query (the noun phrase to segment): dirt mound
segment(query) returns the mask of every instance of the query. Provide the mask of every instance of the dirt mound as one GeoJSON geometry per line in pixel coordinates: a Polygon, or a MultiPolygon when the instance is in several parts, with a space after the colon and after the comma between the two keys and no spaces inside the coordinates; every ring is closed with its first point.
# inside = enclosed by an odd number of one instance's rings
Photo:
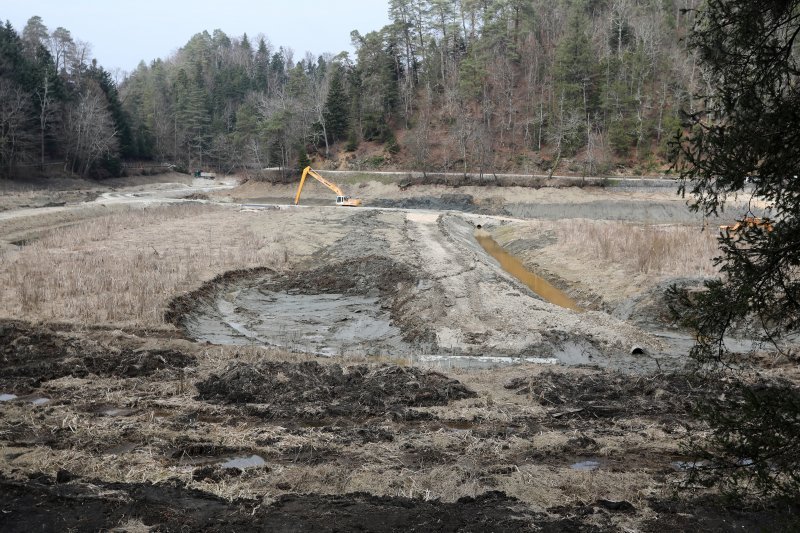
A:
{"type": "Polygon", "coordinates": [[[322,266],[308,271],[292,272],[284,276],[277,276],[265,283],[266,287],[275,290],[286,290],[309,294],[332,293],[350,295],[370,295],[388,297],[397,292],[399,283],[411,284],[416,282],[414,275],[407,269],[387,257],[379,256],[369,256],[356,258],[322,266]]]}
{"type": "Polygon", "coordinates": [[[702,289],[705,278],[684,278],[674,278],[664,281],[633,297],[619,304],[612,312],[612,316],[632,323],[647,330],[674,330],[680,328],[668,307],[667,292],[670,287],[674,286],[683,291],[702,289]]]}
{"type": "Polygon", "coordinates": [[[160,370],[182,368],[196,364],[196,358],[178,351],[167,349],[137,350],[123,347],[110,347],[87,340],[57,333],[47,328],[14,321],[0,321],[0,365],[3,369],[0,385],[3,390],[36,387],[42,382],[66,376],[83,377],[92,374],[100,376],[131,377],[150,376],[160,370]]]}
{"type": "Polygon", "coordinates": [[[656,533],[667,531],[703,531],[710,532],[751,531],[770,531],[793,532],[800,531],[800,506],[797,501],[763,500],[759,502],[745,502],[727,499],[723,496],[707,495],[691,499],[673,499],[664,501],[654,498],[648,502],[651,509],[658,514],[656,518],[652,518],[643,525],[642,531],[656,533]]]}
{"type": "MultiPolygon", "coordinates": [[[[38,530],[47,531],[81,530],[86,531],[108,530],[116,527],[131,528],[146,526],[161,531],[430,531],[534,531],[534,524],[545,526],[547,531],[568,531],[572,521],[565,523],[542,514],[526,511],[517,500],[500,492],[488,492],[474,498],[462,498],[452,503],[395,497],[381,497],[363,493],[336,495],[284,495],[269,506],[260,505],[261,500],[237,500],[230,502],[201,491],[186,488],[177,482],[150,484],[55,482],[45,477],[25,482],[16,482],[0,478],[0,505],[4,511],[0,519],[0,529],[7,532],[29,531],[34,516],[38,530]]],[[[60,478],[67,481],[71,476],[65,475],[60,478]]]]}
{"type": "MultiPolygon", "coordinates": [[[[89,483],[53,483],[51,479],[45,477],[25,483],[14,482],[0,477],[0,504],[4,511],[0,519],[0,529],[7,532],[30,531],[34,519],[38,531],[66,531],[70,530],[91,531],[109,530],[117,526],[139,521],[166,531],[186,530],[197,531],[203,530],[230,531],[237,524],[242,526],[242,531],[249,530],[247,516],[237,504],[233,504],[209,494],[168,483],[155,485],[147,484],[89,483]]],[[[59,476],[66,479],[70,476],[59,476]]]]}
{"type": "Polygon", "coordinates": [[[617,416],[623,413],[627,416],[681,415],[689,413],[704,393],[698,378],[685,374],[660,374],[635,378],[629,375],[613,372],[576,375],[547,371],[533,378],[513,378],[504,385],[508,389],[516,389],[518,394],[528,394],[541,405],[551,407],[560,415],[601,418],[617,416]]]}
{"type": "Polygon", "coordinates": [[[208,194],[204,193],[193,193],[183,197],[183,199],[190,200],[206,200],[204,201],[210,200],[210,198],[208,194]]]}
{"type": "Polygon", "coordinates": [[[335,364],[325,365],[313,361],[299,363],[277,362],[263,362],[257,365],[240,363],[232,365],[221,375],[214,375],[196,385],[200,393],[199,399],[221,403],[258,403],[267,405],[257,413],[270,418],[318,418],[336,416],[358,417],[363,416],[379,416],[389,412],[402,412],[409,407],[444,405],[453,400],[475,397],[477,395],[458,381],[438,373],[393,365],[370,366],[360,365],[345,368],[335,364]]]}
{"type": "MultiPolygon", "coordinates": [[[[311,495],[285,495],[273,504],[264,524],[267,530],[282,531],[294,530],[315,531],[526,531],[534,531],[532,516],[519,510],[517,501],[501,492],[486,492],[475,498],[462,498],[453,503],[448,503],[392,497],[380,497],[362,493],[329,496],[311,495]]],[[[567,531],[557,527],[549,531],[567,531]]],[[[548,522],[539,515],[539,519],[544,523],[548,522]]]]}

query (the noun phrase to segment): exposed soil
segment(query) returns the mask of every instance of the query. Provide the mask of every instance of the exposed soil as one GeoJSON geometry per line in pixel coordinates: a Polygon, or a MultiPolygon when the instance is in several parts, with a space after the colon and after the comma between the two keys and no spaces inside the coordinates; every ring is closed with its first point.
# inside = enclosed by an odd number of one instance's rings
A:
{"type": "Polygon", "coordinates": [[[568,418],[609,418],[622,415],[675,420],[683,420],[692,413],[694,405],[709,394],[708,385],[692,374],[658,374],[634,377],[615,372],[583,374],[574,376],[548,371],[531,378],[518,377],[507,381],[503,386],[521,395],[527,395],[549,410],[552,416],[568,418]]]}
{"type": "Polygon", "coordinates": [[[200,399],[228,403],[257,403],[265,405],[257,410],[259,414],[271,418],[313,418],[337,416],[379,416],[389,412],[401,411],[405,408],[445,405],[450,401],[476,397],[475,393],[462,384],[439,373],[389,365],[371,367],[361,365],[345,368],[335,364],[325,365],[313,361],[301,363],[285,363],[263,362],[257,365],[235,364],[221,375],[212,375],[206,380],[197,384],[200,399]]]}
{"type": "Polygon", "coordinates": [[[23,322],[0,320],[0,360],[3,370],[0,380],[0,390],[23,390],[37,387],[42,382],[68,376],[83,378],[90,375],[126,378],[152,376],[159,372],[170,376],[184,368],[196,364],[196,357],[169,349],[135,349],[101,344],[76,336],[56,333],[46,328],[32,326],[23,322]]]}
{"type": "Polygon", "coordinates": [[[598,200],[583,203],[577,205],[569,202],[559,203],[534,204],[530,203],[510,203],[505,206],[505,213],[514,217],[553,220],[576,218],[599,220],[639,221],[650,223],[656,223],[668,221],[672,223],[683,223],[688,224],[702,222],[702,216],[691,212],[680,202],[662,202],[627,200],[608,201],[598,200]]]}
{"type": "MultiPolygon", "coordinates": [[[[45,476],[23,484],[0,478],[0,504],[3,510],[0,526],[6,533],[30,531],[32,513],[37,517],[37,531],[92,531],[131,527],[138,524],[161,531],[353,531],[360,530],[380,532],[419,531],[537,531],[574,531],[574,521],[553,519],[544,514],[527,512],[517,500],[499,492],[487,492],[475,498],[463,498],[453,503],[397,497],[380,497],[362,493],[335,495],[285,495],[266,506],[255,500],[237,500],[230,502],[201,491],[186,488],[179,483],[135,484],[75,481],[59,483],[45,476]]],[[[65,471],[61,479],[70,477],[65,471]]]]}
{"type": "Polygon", "coordinates": [[[504,207],[502,201],[496,201],[492,198],[478,202],[471,194],[442,194],[439,198],[427,196],[398,199],[382,199],[372,200],[369,205],[373,207],[409,209],[444,210],[449,210],[488,215],[508,215],[509,213],[504,207]]]}
{"type": "MultiPolygon", "coordinates": [[[[405,531],[466,532],[497,531],[596,532],[616,530],[611,516],[631,514],[636,509],[628,502],[599,499],[590,504],[553,507],[544,512],[531,512],[517,500],[497,491],[490,491],[475,497],[464,497],[455,502],[378,496],[362,493],[335,495],[287,494],[266,505],[257,500],[240,499],[229,501],[199,490],[188,488],[176,481],[160,483],[109,483],[101,481],[76,479],[68,472],[62,470],[56,480],[40,474],[23,483],[0,477],[1,528],[8,533],[31,531],[31,518],[35,515],[37,531],[94,531],[103,530],[126,531],[143,529],[163,531],[355,531],[398,532],[405,531]]],[[[710,499],[702,508],[674,502],[651,502],[651,506],[661,511],[659,519],[645,524],[641,531],[697,531],[724,532],[737,530],[788,531],[796,524],[787,517],[797,509],[778,505],[758,511],[727,507],[710,499]]]]}

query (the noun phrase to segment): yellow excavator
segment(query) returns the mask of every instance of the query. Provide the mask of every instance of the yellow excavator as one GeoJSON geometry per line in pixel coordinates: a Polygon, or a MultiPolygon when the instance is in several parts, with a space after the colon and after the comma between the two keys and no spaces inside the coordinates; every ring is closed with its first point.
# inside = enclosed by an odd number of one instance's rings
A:
{"type": "Polygon", "coordinates": [[[336,206],[343,206],[356,207],[361,205],[361,199],[346,196],[338,186],[324,178],[308,166],[303,171],[295,199],[294,204],[297,205],[306,179],[308,175],[313,177],[331,190],[336,194],[336,206]]]}
{"type": "Polygon", "coordinates": [[[763,231],[770,232],[774,231],[773,221],[767,218],[751,217],[744,217],[743,219],[739,220],[733,225],[726,225],[720,226],[720,232],[727,236],[734,235],[746,228],[758,228],[763,231]]]}

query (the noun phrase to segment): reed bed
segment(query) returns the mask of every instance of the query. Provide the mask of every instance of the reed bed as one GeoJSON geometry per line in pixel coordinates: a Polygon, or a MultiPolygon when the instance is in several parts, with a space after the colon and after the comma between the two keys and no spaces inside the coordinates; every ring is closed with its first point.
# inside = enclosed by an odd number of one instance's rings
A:
{"type": "Polygon", "coordinates": [[[717,236],[713,231],[692,226],[676,225],[653,225],[641,226],[623,222],[579,220],[567,220],[552,225],[558,240],[557,248],[568,257],[576,255],[589,261],[598,261],[616,266],[632,274],[646,274],[658,276],[681,276],[714,275],[718,273],[712,259],[719,254],[717,236]]]}
{"type": "Polygon", "coordinates": [[[110,323],[141,326],[163,326],[163,312],[169,301],[179,292],[191,289],[222,271],[259,266],[280,268],[287,262],[288,250],[282,236],[255,234],[248,224],[248,219],[228,209],[201,205],[172,205],[137,209],[133,208],[53,231],[0,262],[0,311],[7,316],[35,320],[53,320],[82,323],[110,323]]]}

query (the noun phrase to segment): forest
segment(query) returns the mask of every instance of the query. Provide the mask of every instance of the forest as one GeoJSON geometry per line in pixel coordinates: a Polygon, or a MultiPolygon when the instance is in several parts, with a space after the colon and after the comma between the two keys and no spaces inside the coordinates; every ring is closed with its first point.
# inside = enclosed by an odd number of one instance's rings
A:
{"type": "Polygon", "coordinates": [[[271,43],[267,35],[230,36],[220,29],[197,33],[173,55],[143,63],[118,81],[91,57],[91,47],[60,26],[51,32],[40,17],[34,15],[20,32],[7,23],[0,27],[0,172],[6,177],[61,171],[98,178],[123,174],[127,163],[145,161],[181,169],[210,168],[225,172],[248,171],[269,167],[296,168],[312,160],[325,168],[418,170],[485,173],[559,171],[598,175],[619,171],[645,173],[665,169],[670,141],[681,128],[681,114],[693,112],[704,103],[694,97],[708,82],[694,52],[689,52],[683,40],[693,25],[696,0],[388,0],[391,24],[366,34],[351,32],[354,54],[348,52],[297,55],[294,50],[271,43]]]}

